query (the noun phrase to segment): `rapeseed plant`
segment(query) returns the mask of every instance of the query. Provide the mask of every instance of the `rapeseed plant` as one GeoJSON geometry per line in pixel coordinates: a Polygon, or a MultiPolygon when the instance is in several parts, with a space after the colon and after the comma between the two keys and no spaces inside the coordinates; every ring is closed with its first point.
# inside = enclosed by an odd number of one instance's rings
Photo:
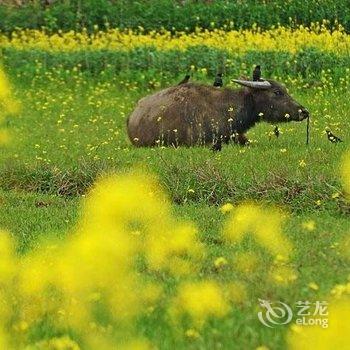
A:
{"type": "Polygon", "coordinates": [[[226,225],[225,234],[227,240],[234,243],[238,243],[242,241],[246,234],[252,234],[256,241],[264,247],[268,251],[275,256],[280,255],[288,259],[292,251],[292,244],[283,236],[282,229],[282,225],[285,218],[285,215],[280,211],[272,209],[266,209],[254,203],[246,203],[238,206],[233,212],[226,225]]]}
{"type": "Polygon", "coordinates": [[[226,315],[229,310],[229,305],[226,300],[222,288],[216,283],[212,281],[202,281],[198,282],[188,282],[180,286],[176,296],[174,300],[171,304],[170,312],[172,316],[176,320],[183,315],[188,315],[197,327],[201,327],[209,317],[222,317],[226,315]]]}
{"type": "Polygon", "coordinates": [[[4,34],[0,34],[0,47],[9,47],[21,50],[29,50],[34,49],[48,51],[63,51],[68,52],[84,50],[114,50],[127,51],[142,47],[154,47],[158,50],[166,51],[171,50],[177,50],[182,51],[195,46],[206,46],[241,54],[252,50],[265,51],[282,51],[295,53],[306,47],[311,47],[326,52],[331,52],[340,55],[349,53],[350,37],[341,26],[331,31],[323,24],[316,24],[308,28],[301,25],[296,29],[279,27],[263,31],[257,28],[227,31],[215,28],[211,31],[198,29],[194,33],[178,32],[174,34],[165,30],[160,32],[152,31],[146,34],[131,30],[109,29],[105,31],[98,31],[90,34],[85,30],[78,32],[71,30],[65,33],[61,32],[50,34],[42,30],[23,29],[13,32],[10,37],[4,34]]]}

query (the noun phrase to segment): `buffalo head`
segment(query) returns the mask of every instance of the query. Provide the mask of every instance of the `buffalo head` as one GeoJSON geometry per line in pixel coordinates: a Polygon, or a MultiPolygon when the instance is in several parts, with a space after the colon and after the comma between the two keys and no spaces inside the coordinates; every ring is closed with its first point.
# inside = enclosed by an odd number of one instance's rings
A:
{"type": "Polygon", "coordinates": [[[251,94],[254,104],[255,110],[262,120],[272,123],[295,121],[301,121],[309,116],[308,110],[292,98],[288,93],[287,89],[281,84],[273,80],[247,81],[249,80],[232,80],[235,82],[248,88],[247,94],[251,94]]]}

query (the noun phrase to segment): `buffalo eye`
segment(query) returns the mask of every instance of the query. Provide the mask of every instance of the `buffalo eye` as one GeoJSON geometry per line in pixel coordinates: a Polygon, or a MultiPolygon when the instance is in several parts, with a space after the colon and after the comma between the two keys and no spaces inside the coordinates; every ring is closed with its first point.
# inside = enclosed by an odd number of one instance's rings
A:
{"type": "Polygon", "coordinates": [[[277,96],[282,96],[283,94],[283,92],[279,90],[274,90],[274,94],[277,96]]]}

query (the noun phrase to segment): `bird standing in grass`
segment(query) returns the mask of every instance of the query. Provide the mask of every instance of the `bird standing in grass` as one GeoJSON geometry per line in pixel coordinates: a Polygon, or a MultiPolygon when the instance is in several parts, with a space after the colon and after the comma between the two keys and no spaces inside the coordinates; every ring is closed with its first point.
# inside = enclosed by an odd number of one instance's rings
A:
{"type": "Polygon", "coordinates": [[[215,78],[213,86],[216,87],[221,87],[223,86],[222,73],[217,73],[216,77],[215,78]]]}
{"type": "Polygon", "coordinates": [[[183,84],[188,83],[189,79],[190,79],[190,75],[186,75],[182,81],[180,81],[178,85],[182,85],[183,84]]]}
{"type": "Polygon", "coordinates": [[[261,77],[261,70],[260,65],[257,65],[254,70],[253,73],[253,81],[260,81],[261,77]]]}
{"type": "Polygon", "coordinates": [[[275,136],[278,138],[280,135],[280,131],[278,127],[279,126],[275,126],[274,131],[273,131],[275,136]]]}
{"type": "Polygon", "coordinates": [[[218,152],[222,150],[222,142],[221,138],[218,138],[213,145],[212,144],[211,150],[215,152],[218,152]]]}
{"type": "Polygon", "coordinates": [[[343,142],[340,138],[334,135],[331,131],[327,129],[326,131],[328,140],[333,143],[336,143],[343,142]]]}

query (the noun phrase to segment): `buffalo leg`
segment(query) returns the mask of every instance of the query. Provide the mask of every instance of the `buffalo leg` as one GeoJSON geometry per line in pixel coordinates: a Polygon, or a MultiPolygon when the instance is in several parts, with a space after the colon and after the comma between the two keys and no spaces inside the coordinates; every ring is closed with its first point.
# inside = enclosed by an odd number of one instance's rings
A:
{"type": "Polygon", "coordinates": [[[234,138],[234,142],[238,144],[243,145],[243,146],[248,144],[249,142],[249,141],[245,134],[241,133],[243,134],[236,134],[236,136],[234,138]]]}

